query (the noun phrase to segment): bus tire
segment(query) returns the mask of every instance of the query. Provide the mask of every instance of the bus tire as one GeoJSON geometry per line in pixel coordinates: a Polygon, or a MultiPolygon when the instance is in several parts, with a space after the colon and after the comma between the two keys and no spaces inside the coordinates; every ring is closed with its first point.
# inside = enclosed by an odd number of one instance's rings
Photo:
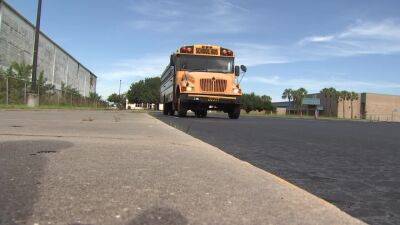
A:
{"type": "Polygon", "coordinates": [[[198,118],[205,118],[207,115],[207,109],[199,109],[195,111],[195,116],[198,118]]]}
{"type": "Polygon", "coordinates": [[[228,115],[230,119],[238,119],[240,116],[240,105],[236,105],[233,107],[234,108],[228,111],[228,115]]]}
{"type": "Polygon", "coordinates": [[[169,111],[168,107],[168,103],[164,103],[163,111],[163,115],[168,115],[169,111]]]}
{"type": "Polygon", "coordinates": [[[187,115],[187,111],[188,111],[185,106],[181,101],[179,97],[178,101],[178,105],[177,108],[178,116],[181,117],[186,117],[187,115]]]}
{"type": "Polygon", "coordinates": [[[202,109],[201,111],[200,109],[200,114],[201,118],[203,118],[207,117],[207,109],[202,109]]]}
{"type": "Polygon", "coordinates": [[[172,106],[172,102],[167,104],[166,103],[167,107],[168,115],[173,116],[174,116],[174,110],[172,106]]]}

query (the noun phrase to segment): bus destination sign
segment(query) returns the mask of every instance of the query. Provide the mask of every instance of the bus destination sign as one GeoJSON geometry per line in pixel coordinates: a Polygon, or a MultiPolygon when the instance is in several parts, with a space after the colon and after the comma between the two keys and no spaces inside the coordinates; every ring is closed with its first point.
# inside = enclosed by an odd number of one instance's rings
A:
{"type": "Polygon", "coordinates": [[[196,47],[196,54],[200,54],[213,55],[218,55],[218,49],[214,48],[211,46],[202,46],[200,47],[196,47]]]}

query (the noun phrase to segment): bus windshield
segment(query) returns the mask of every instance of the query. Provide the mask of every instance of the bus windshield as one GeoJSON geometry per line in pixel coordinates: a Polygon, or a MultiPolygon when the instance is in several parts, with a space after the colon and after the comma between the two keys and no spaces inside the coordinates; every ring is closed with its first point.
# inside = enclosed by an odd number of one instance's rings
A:
{"type": "Polygon", "coordinates": [[[177,70],[197,71],[208,72],[232,73],[234,69],[234,58],[222,57],[201,56],[187,55],[178,55],[176,65],[177,70]]]}

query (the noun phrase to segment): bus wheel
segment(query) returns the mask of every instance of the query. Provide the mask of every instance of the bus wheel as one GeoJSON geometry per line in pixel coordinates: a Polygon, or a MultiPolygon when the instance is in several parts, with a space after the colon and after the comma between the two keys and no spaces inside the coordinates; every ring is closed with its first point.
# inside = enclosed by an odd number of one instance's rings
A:
{"type": "Polygon", "coordinates": [[[188,110],[187,110],[183,104],[183,102],[182,104],[179,98],[178,100],[178,108],[177,106],[178,110],[177,109],[178,113],[178,116],[181,117],[186,117],[187,113],[188,110]]]}
{"type": "Polygon", "coordinates": [[[207,109],[200,109],[195,111],[195,116],[198,118],[205,118],[207,115],[207,109]]]}
{"type": "Polygon", "coordinates": [[[174,110],[172,104],[173,103],[168,103],[167,106],[168,115],[173,116],[174,114],[174,110]]]}
{"type": "Polygon", "coordinates": [[[201,118],[203,118],[207,117],[207,109],[204,109],[200,111],[201,118]]]}
{"type": "Polygon", "coordinates": [[[237,105],[233,107],[234,108],[228,111],[228,115],[230,119],[238,119],[240,116],[240,105],[237,105]]]}
{"type": "Polygon", "coordinates": [[[186,117],[187,113],[187,110],[183,109],[179,109],[178,112],[178,116],[181,117],[186,117]]]}
{"type": "Polygon", "coordinates": [[[169,111],[168,107],[168,103],[164,103],[163,110],[163,115],[168,115],[169,111]]]}

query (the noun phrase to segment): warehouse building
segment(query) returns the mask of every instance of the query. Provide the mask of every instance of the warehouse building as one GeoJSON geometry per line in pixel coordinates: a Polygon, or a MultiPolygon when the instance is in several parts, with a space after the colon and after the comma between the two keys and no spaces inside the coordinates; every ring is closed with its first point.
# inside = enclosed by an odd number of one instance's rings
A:
{"type": "Polygon", "coordinates": [[[358,94],[358,98],[355,100],[346,100],[327,98],[323,95],[319,93],[314,94],[310,94],[306,96],[300,109],[296,108],[293,102],[276,102],[272,104],[277,108],[277,113],[282,114],[296,114],[299,110],[305,115],[313,115],[314,109],[318,109],[320,115],[337,117],[340,118],[344,118],[363,119],[377,121],[389,121],[400,122],[400,96],[371,93],[362,93],[358,94]]]}
{"type": "MultiPolygon", "coordinates": [[[[81,64],[73,57],[44,34],[40,33],[39,46],[38,69],[39,72],[43,71],[48,83],[53,84],[57,90],[60,90],[62,83],[79,91],[80,94],[87,97],[92,92],[96,92],[96,85],[97,77],[89,70],[81,64]]],[[[9,67],[12,62],[31,64],[33,59],[34,40],[35,26],[31,23],[8,4],[4,1],[0,0],[0,67],[4,69],[9,67]]]]}

